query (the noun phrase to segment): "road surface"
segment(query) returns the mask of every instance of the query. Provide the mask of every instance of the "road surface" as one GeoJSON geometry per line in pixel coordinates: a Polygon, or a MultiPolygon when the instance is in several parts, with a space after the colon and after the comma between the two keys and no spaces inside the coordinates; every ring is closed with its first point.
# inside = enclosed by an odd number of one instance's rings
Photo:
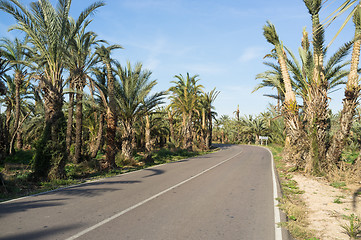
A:
{"type": "Polygon", "coordinates": [[[224,146],[218,152],[155,167],[60,190],[7,202],[0,204],[0,239],[131,239],[157,240],[162,239],[202,239],[209,240],[214,239],[279,240],[275,226],[275,214],[278,210],[274,208],[274,190],[271,153],[267,150],[259,147],[233,145],[235,146],[224,146]]]}

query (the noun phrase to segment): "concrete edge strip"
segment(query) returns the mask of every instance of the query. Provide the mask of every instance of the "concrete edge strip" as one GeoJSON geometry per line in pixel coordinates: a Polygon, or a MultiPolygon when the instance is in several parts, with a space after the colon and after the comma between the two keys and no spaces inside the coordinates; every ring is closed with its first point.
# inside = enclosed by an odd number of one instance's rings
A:
{"type": "Polygon", "coordinates": [[[278,222],[279,224],[281,221],[281,217],[280,210],[278,206],[279,205],[279,201],[277,200],[279,197],[277,186],[276,175],[275,171],[276,171],[274,160],[272,152],[268,148],[264,147],[261,147],[267,150],[270,153],[272,162],[272,171],[273,187],[274,205],[274,212],[275,230],[275,240],[281,240],[283,239],[282,234],[282,228],[278,226],[278,222]]]}
{"type": "Polygon", "coordinates": [[[230,160],[242,153],[242,151],[241,151],[229,158],[228,158],[217,164],[195,175],[179,183],[148,198],[112,216],[76,234],[66,239],[67,240],[73,240],[109,222],[117,218],[134,209],[158,197],[182,185],[188,182],[213,169],[230,160]]]}

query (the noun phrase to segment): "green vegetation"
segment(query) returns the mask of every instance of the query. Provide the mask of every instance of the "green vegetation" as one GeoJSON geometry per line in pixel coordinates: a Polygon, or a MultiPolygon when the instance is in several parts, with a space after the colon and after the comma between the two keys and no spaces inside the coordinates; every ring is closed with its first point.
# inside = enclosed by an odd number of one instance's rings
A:
{"type": "Polygon", "coordinates": [[[296,168],[317,176],[325,176],[331,178],[348,168],[358,172],[360,167],[359,160],[359,139],[360,120],[358,106],[358,100],[360,93],[360,84],[358,80],[358,69],[360,53],[361,37],[360,4],[355,1],[347,1],[329,17],[331,23],[347,9],[352,9],[347,20],[353,19],[355,33],[354,38],[340,47],[335,53],[330,54],[326,45],[325,33],[330,27],[326,28],[319,16],[325,5],[321,0],[304,0],[305,9],[310,15],[312,22],[312,34],[310,38],[307,31],[303,28],[301,45],[298,50],[299,56],[295,55],[286,45],[277,34],[276,28],[271,22],[267,22],[263,28],[263,34],[267,42],[271,43],[273,50],[264,57],[270,60],[263,63],[270,69],[256,76],[261,82],[255,89],[270,87],[276,90],[276,94],[265,95],[277,99],[278,116],[282,116],[287,137],[285,144],[284,158],[296,168]],[[334,115],[329,108],[329,93],[344,83],[344,94],[343,107],[339,114],[334,115]]]}
{"type": "Polygon", "coordinates": [[[346,183],[344,182],[334,182],[330,183],[330,186],[337,188],[342,188],[346,186],[346,183]]]}
{"type": "MultiPolygon", "coordinates": [[[[20,151],[15,153],[15,155],[7,157],[6,164],[0,169],[6,177],[5,184],[6,189],[0,194],[0,201],[22,196],[38,193],[85,182],[101,178],[110,177],[128,172],[142,169],[150,166],[177,161],[209,153],[212,151],[194,151],[190,152],[182,149],[179,149],[174,151],[164,148],[153,152],[153,158],[154,162],[145,164],[144,153],[137,154],[133,159],[132,162],[121,159],[116,158],[117,168],[107,171],[101,170],[99,163],[99,159],[95,159],[78,163],[68,163],[65,167],[66,178],[62,179],[57,179],[46,181],[35,182],[29,181],[29,177],[31,174],[30,162],[32,158],[33,152],[29,151],[20,151]],[[18,161],[23,156],[27,156],[27,160],[18,161]]],[[[104,158],[104,155],[98,155],[98,158],[104,158]]]]}
{"type": "Polygon", "coordinates": [[[207,93],[202,85],[198,75],[182,74],[175,75],[170,88],[163,91],[154,92],[157,81],[152,79],[152,72],[140,63],[120,63],[111,56],[123,47],[118,44],[110,45],[91,30],[92,16],[106,4],[102,0],[89,5],[76,18],[70,17],[71,0],[58,0],[56,7],[48,0],[35,1],[30,8],[14,0],[0,1],[0,11],[16,19],[16,24],[10,28],[24,39],[0,39],[0,102],[5,111],[0,113],[0,174],[1,180],[0,195],[5,198],[34,191],[41,191],[80,182],[85,178],[118,174],[128,171],[197,155],[202,151],[208,151],[212,144],[212,122],[217,115],[214,111],[214,103],[219,93],[215,88],[207,93]],[[167,96],[169,100],[169,106],[162,105],[167,96]]]}
{"type": "Polygon", "coordinates": [[[288,166],[282,157],[282,153],[283,147],[279,145],[275,144],[271,144],[269,147],[273,154],[281,185],[283,195],[281,199],[279,199],[279,205],[280,209],[286,213],[288,220],[287,222],[281,222],[280,225],[288,229],[293,237],[296,239],[318,239],[313,237],[314,233],[307,229],[308,224],[306,216],[305,208],[305,204],[302,199],[301,196],[304,192],[297,187],[297,182],[293,180],[292,172],[293,172],[292,168],[288,166]]]}
{"type": "Polygon", "coordinates": [[[334,203],[338,204],[342,204],[341,198],[343,197],[336,197],[333,202],[334,203]]]}
{"type": "Polygon", "coordinates": [[[349,221],[347,225],[346,223],[340,226],[344,229],[344,233],[348,235],[350,240],[359,239],[361,238],[361,222],[359,218],[354,214],[349,215],[351,216],[343,216],[349,221]]]}

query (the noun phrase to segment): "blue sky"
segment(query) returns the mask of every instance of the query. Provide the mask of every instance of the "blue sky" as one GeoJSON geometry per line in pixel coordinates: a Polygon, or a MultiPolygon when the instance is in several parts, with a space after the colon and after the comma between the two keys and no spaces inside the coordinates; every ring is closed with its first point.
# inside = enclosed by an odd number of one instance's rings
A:
{"type": "MultiPolygon", "coordinates": [[[[269,103],[276,102],[262,95],[266,93],[273,93],[273,89],[265,89],[254,93],[250,93],[259,82],[254,78],[258,74],[268,69],[262,64],[263,58],[273,47],[267,43],[262,34],[262,28],[268,19],[274,24],[283,43],[296,53],[300,44],[303,26],[311,31],[311,24],[310,17],[302,0],[259,0],[255,1],[235,0],[107,0],[105,6],[98,9],[89,28],[97,33],[101,39],[105,39],[112,44],[121,44],[125,49],[114,52],[113,57],[124,63],[128,60],[133,63],[142,62],[144,66],[153,72],[152,77],[158,81],[157,91],[169,89],[176,73],[184,75],[188,72],[192,75],[198,74],[202,84],[208,92],[215,87],[220,93],[214,104],[219,115],[225,114],[232,116],[238,105],[242,114],[257,114],[267,109],[269,103]]],[[[7,32],[8,27],[16,22],[6,13],[0,11],[0,36],[11,37],[18,36],[16,32],[7,32]]],[[[331,53],[339,46],[353,37],[353,24],[349,24],[330,48],[331,53]]],[[[80,12],[93,1],[73,0],[71,14],[75,19],[80,12]]],[[[331,99],[331,107],[335,112],[341,108],[343,89],[330,95],[331,99]]],[[[339,19],[326,30],[327,43],[333,36],[343,19],[339,19]]],[[[328,0],[329,7],[322,12],[321,20],[337,7],[340,1],[328,0]]],[[[32,1],[27,0],[22,2],[27,5],[32,1]]]]}

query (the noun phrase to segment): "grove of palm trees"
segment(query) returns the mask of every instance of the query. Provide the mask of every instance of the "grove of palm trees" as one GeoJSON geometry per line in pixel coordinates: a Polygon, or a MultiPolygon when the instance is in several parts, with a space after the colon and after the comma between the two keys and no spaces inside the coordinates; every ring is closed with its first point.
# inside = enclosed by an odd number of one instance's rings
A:
{"type": "MultiPolygon", "coordinates": [[[[278,103],[277,109],[284,120],[286,135],[285,141],[284,158],[297,168],[316,175],[327,175],[331,172],[340,170],[344,164],[343,153],[351,146],[359,145],[350,139],[359,134],[355,129],[358,123],[357,113],[360,87],[359,82],[358,67],[360,52],[360,5],[355,1],[346,1],[338,10],[336,16],[341,15],[344,11],[349,10],[349,19],[353,20],[355,36],[333,53],[329,53],[329,46],[325,41],[325,32],[331,25],[321,23],[319,15],[325,5],[322,0],[304,0],[305,6],[309,13],[312,24],[311,38],[305,28],[303,32],[303,36],[298,51],[299,57],[281,41],[282,36],[278,36],[276,28],[271,22],[267,22],[263,29],[263,35],[274,49],[265,57],[272,60],[264,63],[272,69],[256,76],[262,81],[256,88],[271,87],[278,92],[269,96],[277,99],[278,103]],[[332,112],[329,106],[330,100],[329,93],[342,85],[344,90],[343,109],[338,113],[332,112]]],[[[356,175],[360,176],[359,158],[351,160],[351,167],[356,175]]],[[[338,19],[334,16],[330,16],[331,20],[338,19]]]]}
{"type": "MultiPolygon", "coordinates": [[[[8,29],[17,34],[13,39],[0,37],[0,198],[5,199],[80,182],[87,179],[114,175],[212,151],[212,143],[229,144],[251,144],[262,145],[266,142],[277,155],[279,174],[285,197],[280,200],[281,207],[292,221],[297,222],[306,212],[296,213],[292,210],[303,201],[293,195],[303,194],[292,179],[295,172],[299,178],[307,177],[339,186],[351,182],[359,188],[353,194],[353,205],[360,194],[361,166],[361,119],[359,65],[361,42],[361,2],[356,0],[345,0],[325,19],[320,19],[322,11],[329,6],[329,0],[303,0],[304,10],[308,14],[312,29],[300,29],[299,49],[287,48],[286,36],[277,33],[277,25],[267,20],[262,28],[263,40],[268,47],[263,64],[266,70],[254,76],[257,82],[253,92],[266,89],[271,90],[264,96],[274,101],[266,111],[253,115],[242,115],[239,104],[231,116],[215,113],[215,102],[220,92],[215,87],[207,92],[204,81],[197,73],[177,72],[168,80],[170,87],[162,90],[156,90],[159,85],[151,70],[143,62],[121,61],[116,56],[126,49],[119,38],[119,43],[111,44],[92,29],[92,23],[106,3],[102,1],[95,2],[84,8],[78,16],[71,16],[72,0],[39,0],[26,5],[17,0],[0,0],[0,12],[17,22],[8,29]],[[354,35],[333,52],[333,40],[327,41],[326,35],[336,21],[340,21],[340,16],[346,16],[334,39],[343,34],[342,27],[353,25],[354,35]],[[331,94],[336,91],[343,91],[342,107],[340,111],[331,109],[331,94]]],[[[351,239],[357,239],[361,233],[361,219],[352,215],[359,231],[355,234],[346,229],[351,239]]],[[[308,239],[309,233],[297,235],[296,231],[295,239],[308,239]]],[[[304,222],[301,227],[307,227],[304,222]]]]}
{"type": "Polygon", "coordinates": [[[146,164],[153,164],[159,150],[175,154],[196,151],[205,151],[210,149],[212,140],[212,119],[215,118],[214,103],[219,92],[214,89],[209,92],[201,85],[199,75],[181,74],[175,75],[170,89],[155,92],[154,87],[158,82],[153,79],[151,70],[145,69],[142,63],[121,63],[111,55],[124,48],[120,45],[111,45],[91,30],[91,22],[96,10],[100,10],[105,3],[101,1],[93,3],[86,8],[75,18],[69,16],[71,0],[59,0],[55,6],[48,0],[40,0],[25,6],[16,0],[0,1],[0,11],[14,18],[17,23],[9,29],[18,32],[23,38],[14,40],[6,38],[0,39],[0,98],[2,109],[0,116],[0,164],[3,170],[2,183],[2,192],[6,195],[11,189],[6,185],[12,181],[39,182],[63,179],[70,179],[76,176],[84,177],[83,171],[86,167],[88,176],[91,172],[112,172],[123,167],[142,166],[146,164]],[[14,174],[8,174],[11,169],[20,166],[27,171],[19,170],[14,174]],[[168,97],[169,105],[164,103],[168,97]]]}

